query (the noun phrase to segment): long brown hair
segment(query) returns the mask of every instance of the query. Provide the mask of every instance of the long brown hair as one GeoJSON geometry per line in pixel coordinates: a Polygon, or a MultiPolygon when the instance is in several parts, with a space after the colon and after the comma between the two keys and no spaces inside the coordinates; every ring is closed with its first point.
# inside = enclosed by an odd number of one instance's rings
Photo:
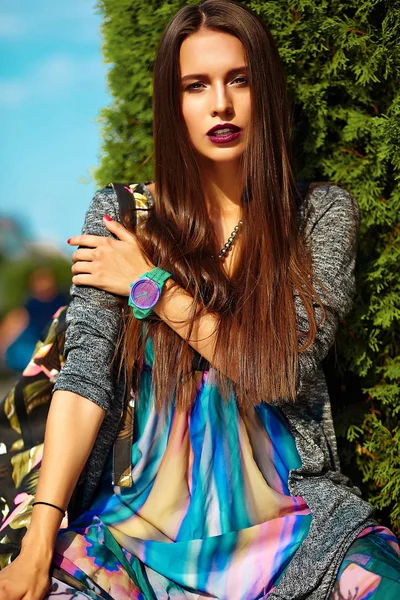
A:
{"type": "MultiPolygon", "coordinates": [[[[312,267],[310,255],[303,242],[295,197],[295,184],[290,162],[291,116],[283,67],[273,39],[265,24],[247,8],[230,0],[205,0],[196,5],[189,5],[179,10],[167,27],[160,42],[154,66],[153,120],[156,201],[147,219],[136,229],[137,241],[153,263],[171,272],[176,282],[194,297],[189,338],[203,306],[219,318],[213,363],[217,361],[216,381],[225,399],[234,391],[240,407],[248,407],[259,403],[295,399],[298,362],[298,354],[313,342],[317,328],[312,301],[319,301],[312,282],[312,267]],[[237,37],[243,45],[249,71],[252,111],[248,145],[241,158],[245,183],[242,193],[242,226],[240,234],[240,256],[233,275],[228,278],[217,258],[211,257],[216,250],[212,224],[208,215],[196,155],[190,144],[180,105],[180,81],[179,52],[184,39],[203,28],[226,32],[237,37]],[[308,315],[309,333],[300,341],[294,302],[294,289],[298,293],[308,315]],[[234,382],[222,374],[230,372],[238,374],[234,382]]],[[[144,340],[151,334],[154,349],[153,386],[156,408],[175,397],[177,409],[190,407],[197,384],[192,368],[193,348],[155,315],[148,322],[147,334],[142,341],[141,324],[129,311],[125,311],[122,352],[129,378],[136,371],[133,386],[137,388],[143,357],[144,340]]]]}

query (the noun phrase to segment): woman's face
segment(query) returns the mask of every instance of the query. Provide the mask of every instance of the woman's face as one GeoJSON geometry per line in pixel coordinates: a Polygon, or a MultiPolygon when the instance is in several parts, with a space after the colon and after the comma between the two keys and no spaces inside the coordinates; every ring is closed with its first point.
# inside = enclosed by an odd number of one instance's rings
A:
{"type": "Polygon", "coordinates": [[[246,65],[244,48],[240,40],[232,35],[224,32],[208,30],[202,30],[191,35],[183,41],[180,51],[181,87],[181,101],[182,111],[192,145],[201,157],[216,162],[237,161],[246,147],[251,110],[251,100],[246,65]],[[210,129],[219,124],[235,127],[225,132],[210,134],[210,129]]]}

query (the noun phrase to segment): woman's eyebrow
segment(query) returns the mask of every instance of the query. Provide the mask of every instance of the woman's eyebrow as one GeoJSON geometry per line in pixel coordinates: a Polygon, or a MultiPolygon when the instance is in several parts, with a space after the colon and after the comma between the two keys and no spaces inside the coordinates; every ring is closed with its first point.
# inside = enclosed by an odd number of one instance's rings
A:
{"type": "MultiPolygon", "coordinates": [[[[181,82],[183,83],[188,80],[191,79],[207,79],[210,77],[206,74],[204,73],[199,73],[197,74],[188,74],[181,78],[181,82]]],[[[248,71],[248,67],[246,66],[240,66],[242,67],[232,69],[228,71],[226,75],[229,76],[233,76],[237,74],[245,72],[247,73],[248,71]]]]}

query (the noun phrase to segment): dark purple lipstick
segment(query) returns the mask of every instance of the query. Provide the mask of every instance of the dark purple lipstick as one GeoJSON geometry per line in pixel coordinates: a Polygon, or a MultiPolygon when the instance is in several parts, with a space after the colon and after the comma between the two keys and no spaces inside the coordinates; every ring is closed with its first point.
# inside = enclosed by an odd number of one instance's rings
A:
{"type": "Polygon", "coordinates": [[[241,129],[235,125],[228,123],[220,123],[211,128],[207,133],[207,136],[210,141],[217,144],[226,143],[236,140],[241,134],[241,129]]]}

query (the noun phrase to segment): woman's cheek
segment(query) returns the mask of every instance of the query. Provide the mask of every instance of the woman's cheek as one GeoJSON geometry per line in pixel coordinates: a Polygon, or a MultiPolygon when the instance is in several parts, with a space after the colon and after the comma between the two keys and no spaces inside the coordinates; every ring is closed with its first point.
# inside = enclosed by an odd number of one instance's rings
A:
{"type": "Polygon", "coordinates": [[[192,143],[196,143],[196,137],[198,136],[200,124],[199,123],[199,117],[197,112],[194,107],[187,106],[186,109],[183,113],[184,118],[188,131],[192,143]]]}
{"type": "Polygon", "coordinates": [[[187,122],[187,128],[188,132],[189,140],[192,146],[193,147],[197,150],[199,150],[201,145],[201,139],[200,130],[197,124],[192,122],[187,122]]]}

